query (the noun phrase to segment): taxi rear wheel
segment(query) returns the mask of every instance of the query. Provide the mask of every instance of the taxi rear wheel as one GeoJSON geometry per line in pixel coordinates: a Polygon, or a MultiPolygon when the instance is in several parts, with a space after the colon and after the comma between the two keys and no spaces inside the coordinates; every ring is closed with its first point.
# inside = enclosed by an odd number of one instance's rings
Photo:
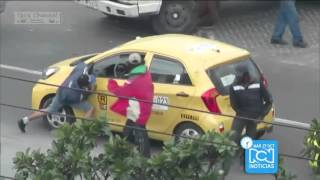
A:
{"type": "Polygon", "coordinates": [[[178,143],[182,141],[183,139],[190,138],[195,138],[200,136],[204,134],[203,130],[201,128],[196,125],[192,123],[185,123],[180,125],[179,125],[175,131],[176,136],[175,137],[175,142],[178,143]],[[184,138],[185,137],[187,138],[184,138]]]}
{"type": "MultiPolygon", "coordinates": [[[[50,129],[55,129],[60,127],[64,124],[67,123],[71,124],[75,122],[75,118],[69,117],[70,116],[74,116],[74,114],[72,108],[67,106],[64,106],[63,108],[59,110],[59,113],[62,114],[61,116],[56,114],[49,114],[49,113],[45,116],[43,117],[44,123],[45,121],[49,128],[50,129]]],[[[53,97],[48,97],[44,102],[41,108],[42,109],[47,108],[51,103],[53,99],[53,97]]]]}

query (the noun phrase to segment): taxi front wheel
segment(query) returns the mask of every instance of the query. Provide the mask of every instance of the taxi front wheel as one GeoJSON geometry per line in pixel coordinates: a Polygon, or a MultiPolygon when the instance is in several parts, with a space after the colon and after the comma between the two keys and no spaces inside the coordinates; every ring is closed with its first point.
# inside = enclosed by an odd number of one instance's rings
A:
{"type": "MultiPolygon", "coordinates": [[[[64,124],[67,123],[71,124],[75,122],[75,118],[69,116],[74,116],[74,114],[72,108],[67,106],[64,106],[63,108],[59,110],[59,114],[61,114],[62,115],[54,114],[49,114],[49,113],[45,116],[43,118],[44,122],[45,121],[48,126],[50,130],[58,128],[64,124]]],[[[51,103],[53,99],[53,97],[48,97],[44,102],[41,108],[42,109],[47,108],[51,103]]]]}
{"type": "Polygon", "coordinates": [[[192,123],[185,123],[178,126],[178,127],[175,132],[175,142],[178,143],[182,141],[183,139],[190,138],[195,138],[200,136],[204,134],[203,130],[199,127],[196,125],[192,123]]]}

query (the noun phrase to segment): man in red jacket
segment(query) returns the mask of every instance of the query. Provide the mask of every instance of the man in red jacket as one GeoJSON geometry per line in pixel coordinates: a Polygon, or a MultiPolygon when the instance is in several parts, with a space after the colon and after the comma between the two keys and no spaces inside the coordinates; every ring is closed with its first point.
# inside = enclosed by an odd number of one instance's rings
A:
{"type": "Polygon", "coordinates": [[[129,77],[127,81],[123,86],[119,86],[115,80],[111,79],[108,84],[108,90],[117,96],[127,97],[129,98],[120,98],[111,106],[111,110],[123,116],[127,116],[127,121],[123,131],[124,136],[126,137],[128,141],[138,145],[139,146],[139,150],[144,156],[149,157],[150,155],[150,144],[147,132],[145,128],[152,111],[152,104],[154,92],[151,75],[147,68],[143,59],[139,53],[133,53],[129,55],[127,64],[128,72],[129,77]]]}

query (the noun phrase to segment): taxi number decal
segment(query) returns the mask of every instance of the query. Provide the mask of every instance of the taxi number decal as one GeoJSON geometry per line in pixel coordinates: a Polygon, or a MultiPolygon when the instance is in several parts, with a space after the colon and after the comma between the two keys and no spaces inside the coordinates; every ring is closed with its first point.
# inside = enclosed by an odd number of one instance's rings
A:
{"type": "Polygon", "coordinates": [[[163,111],[168,110],[168,106],[166,105],[169,105],[169,98],[165,96],[154,96],[153,101],[154,103],[158,103],[157,104],[153,104],[152,109],[154,110],[163,111]]]}

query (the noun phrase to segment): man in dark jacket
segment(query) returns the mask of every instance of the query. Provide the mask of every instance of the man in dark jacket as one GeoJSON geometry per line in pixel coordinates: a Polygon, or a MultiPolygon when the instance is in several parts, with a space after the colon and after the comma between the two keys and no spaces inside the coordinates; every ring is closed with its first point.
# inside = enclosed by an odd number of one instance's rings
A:
{"type": "Polygon", "coordinates": [[[46,115],[49,113],[58,113],[64,106],[68,106],[72,107],[77,108],[85,112],[86,112],[85,118],[91,118],[94,113],[94,109],[91,104],[90,104],[85,100],[89,94],[84,90],[90,90],[95,81],[95,76],[88,74],[87,67],[85,63],[81,62],[75,68],[58,89],[55,96],[52,101],[50,105],[45,109],[39,111],[35,111],[29,116],[24,117],[18,121],[18,126],[23,133],[25,133],[25,129],[27,124],[31,121],[37,119],[46,115]]]}
{"type": "MultiPolygon", "coordinates": [[[[235,82],[230,87],[230,101],[232,108],[236,111],[236,116],[232,124],[232,130],[234,133],[232,137],[236,143],[240,144],[240,140],[243,129],[246,128],[246,135],[254,139],[256,135],[257,121],[249,120],[244,118],[256,119],[259,120],[263,119],[270,110],[272,106],[272,100],[271,96],[266,87],[261,80],[255,80],[251,78],[250,73],[247,67],[243,65],[241,65],[236,68],[236,73],[237,73],[235,82]]],[[[242,151],[239,151],[240,155],[240,166],[244,166],[244,159],[242,151]]],[[[227,172],[230,167],[231,161],[225,164],[225,169],[227,172]]]]}
{"type": "Polygon", "coordinates": [[[266,87],[261,80],[255,80],[251,78],[249,71],[247,67],[242,65],[237,68],[237,75],[235,83],[230,87],[230,100],[232,108],[236,111],[236,116],[233,122],[232,127],[233,132],[234,130],[234,135],[233,135],[235,142],[239,143],[243,129],[246,128],[246,135],[255,139],[256,133],[257,122],[255,121],[245,119],[240,117],[255,119],[263,119],[270,110],[272,106],[272,100],[271,96],[266,87]]]}

